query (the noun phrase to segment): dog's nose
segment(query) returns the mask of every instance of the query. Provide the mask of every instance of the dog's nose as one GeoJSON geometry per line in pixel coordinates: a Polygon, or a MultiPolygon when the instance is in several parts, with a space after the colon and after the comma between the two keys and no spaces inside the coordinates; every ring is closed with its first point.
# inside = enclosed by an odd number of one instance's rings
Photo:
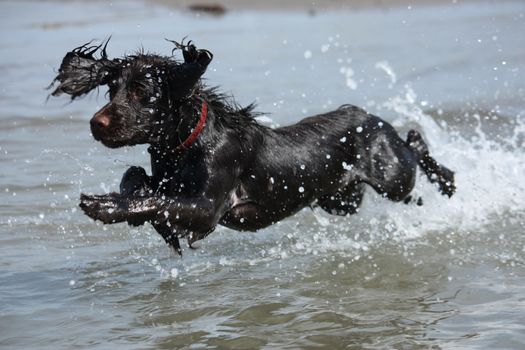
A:
{"type": "Polygon", "coordinates": [[[110,123],[110,119],[108,115],[104,113],[96,113],[90,121],[91,128],[95,130],[100,130],[104,129],[108,127],[110,123]]]}

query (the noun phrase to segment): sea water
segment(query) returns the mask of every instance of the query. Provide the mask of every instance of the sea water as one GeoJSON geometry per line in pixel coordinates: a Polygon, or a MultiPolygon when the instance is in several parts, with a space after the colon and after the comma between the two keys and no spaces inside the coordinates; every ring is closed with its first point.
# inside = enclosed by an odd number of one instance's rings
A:
{"type": "Polygon", "coordinates": [[[0,2],[0,162],[0,349],[204,348],[452,348],[521,349],[525,347],[525,162],[524,151],[525,129],[525,5],[521,2],[450,4],[422,7],[310,13],[294,12],[232,12],[218,18],[177,11],[147,2],[27,2],[0,2]],[[166,55],[173,49],[163,38],[179,40],[186,36],[215,55],[206,75],[207,83],[235,96],[239,104],[258,103],[258,110],[268,113],[260,121],[272,127],[293,123],[302,117],[331,110],[346,102],[358,105],[392,123],[403,136],[411,127],[422,131],[434,157],[455,171],[458,191],[451,199],[444,197],[421,175],[414,193],[423,199],[423,207],[390,202],[368,189],[359,214],[340,218],[310,208],[257,233],[241,233],[220,227],[193,250],[184,249],[182,259],[174,255],[151,226],[103,225],[93,222],[78,209],[79,193],[102,193],[117,190],[121,175],[130,165],[148,166],[148,155],[143,146],[111,150],[92,140],[88,119],[106,103],[104,88],[70,104],[66,97],[46,99],[60,61],[68,50],[94,39],[112,38],[108,48],[110,57],[122,56],[140,48],[166,55]]]}

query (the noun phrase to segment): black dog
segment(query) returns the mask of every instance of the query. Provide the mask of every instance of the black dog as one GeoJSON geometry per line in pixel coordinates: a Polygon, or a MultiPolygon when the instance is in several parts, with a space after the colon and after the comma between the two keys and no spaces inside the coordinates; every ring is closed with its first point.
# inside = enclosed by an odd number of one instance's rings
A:
{"type": "Polygon", "coordinates": [[[253,104],[243,109],[212,88],[206,88],[200,79],[213,57],[209,51],[196,49],[190,42],[186,45],[173,42],[183,53],[184,61],[180,63],[173,58],[141,53],[119,59],[108,60],[106,52],[107,41],[104,47],[84,45],[66,53],[55,81],[60,83],[52,95],[69,94],[74,99],[101,85],[108,85],[110,101],[90,121],[93,137],[111,148],[140,144],[150,144],[152,175],[148,176],[143,168],[133,167],[127,170],[120,185],[120,192],[101,195],[81,195],[81,207],[89,217],[107,223],[127,222],[135,226],[150,222],[166,241],[180,254],[179,237],[186,237],[190,244],[207,236],[219,224],[238,230],[254,231],[266,227],[295,213],[306,206],[317,205],[331,214],[344,215],[357,213],[366,184],[392,201],[407,200],[415,182],[418,164],[430,181],[437,183],[442,194],[452,196],[455,190],[454,173],[434,160],[429,154],[427,146],[418,131],[410,130],[406,141],[402,140],[390,124],[355,106],[345,105],[331,112],[307,118],[293,125],[272,130],[254,121],[253,104]],[[99,50],[100,58],[93,56],[99,50]]]}

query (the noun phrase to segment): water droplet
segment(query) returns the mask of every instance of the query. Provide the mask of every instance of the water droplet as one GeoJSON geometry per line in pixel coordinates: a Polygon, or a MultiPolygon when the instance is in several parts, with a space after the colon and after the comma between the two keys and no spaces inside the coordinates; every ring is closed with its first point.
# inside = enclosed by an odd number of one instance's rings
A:
{"type": "Polygon", "coordinates": [[[304,187],[300,186],[298,189],[300,193],[303,193],[305,191],[304,187]]]}
{"type": "Polygon", "coordinates": [[[359,133],[361,133],[363,130],[364,129],[360,126],[356,128],[356,132],[359,133]]]}
{"type": "Polygon", "coordinates": [[[347,164],[347,163],[343,161],[342,164],[343,169],[347,170],[351,170],[352,169],[352,165],[351,164],[347,164]]]}

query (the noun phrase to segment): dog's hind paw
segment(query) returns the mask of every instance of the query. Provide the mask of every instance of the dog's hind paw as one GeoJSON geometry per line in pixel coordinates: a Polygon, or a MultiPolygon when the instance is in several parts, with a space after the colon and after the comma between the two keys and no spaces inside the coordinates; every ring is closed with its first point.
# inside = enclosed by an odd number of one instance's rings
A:
{"type": "Polygon", "coordinates": [[[450,198],[455,193],[456,189],[454,177],[454,172],[444,167],[441,167],[439,174],[433,174],[436,178],[435,182],[437,182],[440,191],[443,195],[447,195],[450,198]]]}
{"type": "Polygon", "coordinates": [[[410,204],[414,203],[418,206],[422,206],[423,205],[423,201],[422,197],[417,197],[417,199],[415,198],[411,195],[409,195],[403,200],[404,204],[410,204]]]}

